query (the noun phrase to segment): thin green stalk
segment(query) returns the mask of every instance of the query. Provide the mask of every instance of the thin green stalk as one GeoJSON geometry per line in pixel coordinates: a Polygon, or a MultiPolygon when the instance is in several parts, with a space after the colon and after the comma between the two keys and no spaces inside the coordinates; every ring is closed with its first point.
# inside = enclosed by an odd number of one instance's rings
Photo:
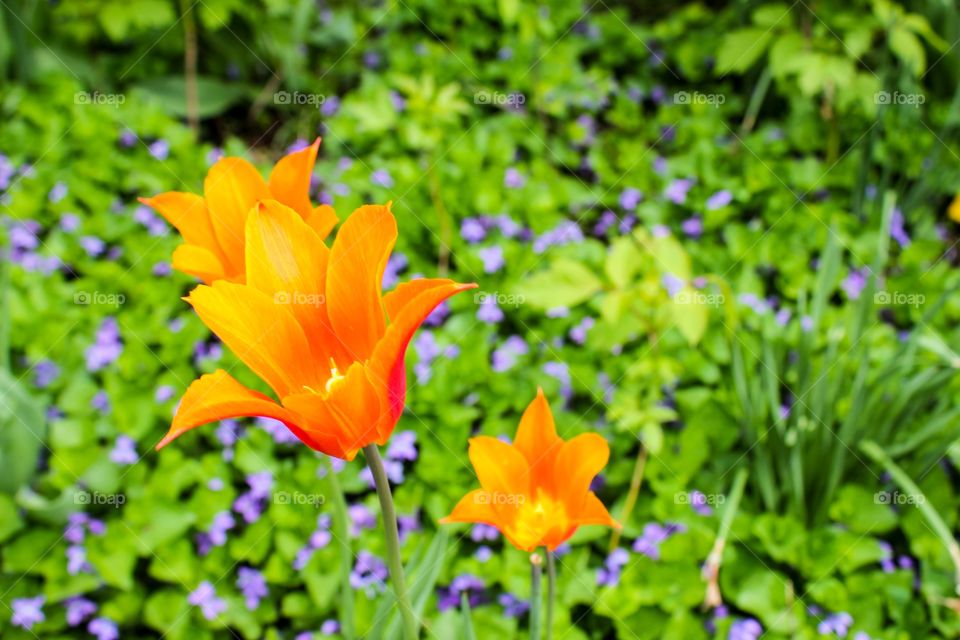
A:
{"type": "Polygon", "coordinates": [[[960,546],[950,530],[934,507],[929,502],[919,487],[905,471],[897,465],[877,443],[868,440],[861,443],[860,448],[867,456],[886,470],[897,485],[912,498],[932,530],[939,537],[946,548],[954,566],[955,575],[954,579],[956,592],[960,595],[960,546]]]}
{"type": "Polygon", "coordinates": [[[393,587],[401,613],[405,637],[409,640],[417,640],[419,627],[407,593],[403,566],[400,553],[400,545],[395,508],[385,468],[376,445],[371,444],[363,448],[364,454],[374,479],[384,521],[384,529],[387,552],[387,562],[393,587]]]}
{"type": "Polygon", "coordinates": [[[354,591],[350,584],[353,554],[349,539],[348,524],[348,514],[345,497],[336,474],[331,464],[327,463],[327,476],[333,501],[334,513],[334,532],[340,547],[340,564],[341,598],[339,622],[341,635],[347,640],[355,639],[354,622],[354,604],[353,597],[354,591]]]}
{"type": "Polygon", "coordinates": [[[769,65],[765,66],[758,79],[751,96],[748,107],[740,127],[741,134],[749,133],[755,125],[759,111],[771,83],[772,77],[772,73],[769,65]]]}
{"type": "Polygon", "coordinates": [[[748,474],[747,469],[742,466],[735,476],[721,520],[716,539],[712,549],[704,565],[702,574],[707,582],[704,607],[708,609],[716,608],[722,604],[722,598],[719,586],[719,574],[723,553],[733,521],[738,511],[748,474]]]}
{"type": "Polygon", "coordinates": [[[0,372],[10,372],[10,342],[9,338],[10,332],[10,323],[8,301],[9,275],[9,269],[6,251],[0,251],[0,372]]]}
{"type": "Polygon", "coordinates": [[[547,558],[547,569],[548,581],[547,598],[546,621],[546,640],[551,640],[554,616],[554,609],[556,590],[556,578],[555,555],[552,551],[547,550],[546,554],[547,558]]]}
{"type": "Polygon", "coordinates": [[[531,640],[540,640],[541,636],[541,594],[542,558],[537,552],[530,555],[531,567],[531,587],[530,610],[530,636],[531,640]]]}
{"type": "MultiPolygon", "coordinates": [[[[647,455],[647,449],[641,444],[638,453],[630,485],[621,516],[621,524],[626,525],[629,519],[638,497],[642,482],[647,455]]],[[[616,527],[612,533],[609,548],[611,552],[618,546],[622,530],[616,527]]]]}

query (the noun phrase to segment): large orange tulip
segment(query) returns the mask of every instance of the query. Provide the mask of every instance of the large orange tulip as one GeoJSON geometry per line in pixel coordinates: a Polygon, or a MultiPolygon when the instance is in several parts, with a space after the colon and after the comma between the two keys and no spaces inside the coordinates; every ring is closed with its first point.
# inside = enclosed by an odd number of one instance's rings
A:
{"type": "Polygon", "coordinates": [[[513,445],[494,438],[481,435],[470,440],[469,456],[482,487],[467,494],[441,523],[469,522],[493,525],[517,548],[529,552],[542,545],[552,551],[572,536],[580,525],[599,525],[620,527],[590,488],[591,482],[605,465],[609,456],[609,446],[599,434],[585,433],[565,441],[557,435],[551,410],[542,391],[538,390],[537,396],[523,413],[513,445]]]}
{"type": "Polygon", "coordinates": [[[210,286],[198,285],[187,298],[203,322],[255,373],[272,389],[279,401],[244,386],[221,369],[190,384],[160,448],[193,427],[227,418],[259,416],[280,420],[305,444],[322,452],[350,461],[364,445],[386,443],[403,409],[406,390],[404,355],[412,335],[436,306],[455,293],[477,286],[444,279],[421,279],[405,283],[383,296],[381,290],[383,272],[397,235],[397,224],[388,206],[364,206],[354,212],[341,227],[331,248],[326,246],[316,231],[295,211],[275,200],[260,202],[246,218],[246,284],[217,280],[210,286]]]}
{"type": "Polygon", "coordinates": [[[172,260],[173,268],[197,277],[208,284],[221,279],[243,283],[245,278],[244,241],[245,224],[248,213],[259,201],[274,199],[295,210],[321,238],[325,238],[337,222],[337,216],[330,205],[313,206],[309,197],[310,180],[321,141],[318,137],[310,147],[286,155],[278,162],[265,182],[255,167],[243,159],[234,157],[221,158],[209,170],[204,183],[204,196],[173,191],[138,200],[154,209],[179,231],[185,242],[175,250],[172,260]]]}

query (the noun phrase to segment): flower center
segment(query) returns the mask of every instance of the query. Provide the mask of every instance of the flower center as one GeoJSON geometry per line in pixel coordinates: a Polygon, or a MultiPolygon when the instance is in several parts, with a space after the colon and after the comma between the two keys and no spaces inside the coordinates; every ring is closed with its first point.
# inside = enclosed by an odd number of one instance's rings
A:
{"type": "Polygon", "coordinates": [[[326,381],[325,390],[328,395],[332,390],[342,383],[346,376],[340,374],[333,358],[331,356],[330,361],[330,378],[326,381]]]}

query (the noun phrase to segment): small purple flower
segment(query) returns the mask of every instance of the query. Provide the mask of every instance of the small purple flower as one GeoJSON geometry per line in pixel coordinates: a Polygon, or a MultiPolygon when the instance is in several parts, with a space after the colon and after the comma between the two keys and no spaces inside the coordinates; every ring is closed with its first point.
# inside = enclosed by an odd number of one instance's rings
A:
{"type": "Polygon", "coordinates": [[[131,465],[136,463],[139,458],[136,448],[136,441],[123,433],[116,438],[114,446],[110,454],[110,458],[114,463],[124,465],[131,465]]]}
{"type": "Polygon", "coordinates": [[[69,626],[76,627],[89,617],[95,614],[97,610],[97,604],[90,600],[82,597],[72,597],[63,602],[66,608],[66,619],[69,626]]]}
{"type": "Polygon", "coordinates": [[[775,316],[775,320],[780,327],[786,326],[789,322],[792,316],[792,311],[788,308],[784,307],[778,310],[775,316]]]}
{"type": "Polygon", "coordinates": [[[515,366],[519,357],[525,355],[529,352],[529,347],[525,341],[519,335],[513,335],[508,338],[492,353],[491,360],[491,367],[495,372],[500,373],[510,370],[515,366]]]}
{"type": "Polygon", "coordinates": [[[570,339],[575,343],[582,346],[586,341],[588,331],[596,324],[595,318],[587,316],[577,325],[572,328],[569,332],[570,339]]]}
{"type": "Polygon", "coordinates": [[[392,289],[399,281],[399,274],[407,268],[408,264],[408,260],[406,256],[399,252],[393,252],[389,258],[386,266],[384,270],[384,274],[382,284],[382,289],[392,289]]]}
{"type": "Polygon", "coordinates": [[[386,453],[386,457],[392,460],[415,461],[418,456],[416,445],[416,432],[408,431],[395,432],[391,438],[389,446],[386,453]]]}
{"type": "Polygon", "coordinates": [[[169,143],[163,139],[159,139],[148,145],[148,150],[151,156],[158,160],[162,161],[168,158],[170,151],[169,143]]]}
{"type": "Polygon", "coordinates": [[[102,322],[97,332],[94,344],[87,348],[85,352],[87,371],[96,372],[115,361],[123,353],[123,344],[120,337],[116,319],[107,316],[102,322]]]}
{"type": "Polygon", "coordinates": [[[90,572],[92,568],[87,561],[85,548],[80,545],[72,545],[66,548],[67,566],[67,572],[71,575],[76,575],[83,572],[90,572]]]}
{"type": "Polygon", "coordinates": [[[722,190],[716,192],[709,197],[706,203],[706,210],[714,210],[722,208],[730,204],[733,199],[733,194],[727,190],[722,190]]]}
{"type": "Polygon", "coordinates": [[[474,542],[491,541],[497,540],[500,536],[499,530],[495,527],[491,525],[480,523],[474,525],[471,530],[470,537],[474,542]]]}
{"type": "Polygon", "coordinates": [[[336,96],[327,96],[320,108],[321,114],[325,117],[334,117],[339,110],[340,106],[340,99],[336,96]]]}
{"type": "Polygon", "coordinates": [[[703,232],[703,220],[698,216],[694,216],[683,221],[680,227],[687,236],[695,239],[699,238],[703,232]]]}
{"type": "Polygon", "coordinates": [[[512,594],[508,593],[502,593],[498,598],[498,602],[504,609],[504,615],[507,617],[517,618],[523,616],[529,609],[529,602],[521,600],[512,594]]]}
{"type": "Polygon", "coordinates": [[[62,182],[57,182],[51,189],[48,194],[48,198],[51,203],[57,203],[63,200],[67,195],[69,191],[67,185],[62,182]]]}
{"type": "Polygon", "coordinates": [[[526,179],[515,167],[510,167],[505,171],[504,182],[505,187],[515,189],[523,187],[526,183],[526,179]]]}
{"type": "Polygon", "coordinates": [[[543,364],[543,372],[547,375],[556,379],[560,382],[560,395],[568,402],[572,396],[571,378],[568,365],[566,363],[557,361],[552,361],[543,364]]]}
{"type": "Polygon", "coordinates": [[[11,600],[11,606],[13,613],[11,620],[12,625],[21,627],[26,630],[30,630],[34,624],[42,623],[46,619],[42,608],[46,601],[46,597],[43,594],[32,598],[20,598],[11,600]]]}
{"type": "Polygon", "coordinates": [[[261,600],[269,595],[269,591],[264,576],[258,571],[250,567],[241,566],[238,570],[237,588],[241,591],[245,599],[245,603],[247,608],[252,611],[257,609],[261,600]]]}
{"type": "Polygon", "coordinates": [[[487,230],[479,218],[473,217],[467,217],[461,223],[461,237],[467,242],[473,244],[480,242],[486,238],[487,230]]]}
{"type": "Polygon", "coordinates": [[[763,628],[757,620],[749,618],[747,619],[740,619],[734,622],[729,630],[728,640],[758,640],[763,633],[763,628]]]}
{"type": "Polygon", "coordinates": [[[829,635],[834,634],[841,638],[846,637],[853,622],[852,616],[845,612],[840,612],[828,616],[818,624],[818,632],[822,635],[829,635]]]}
{"type": "Polygon", "coordinates": [[[189,604],[200,607],[203,615],[208,620],[214,620],[227,609],[226,602],[216,596],[216,592],[213,584],[208,581],[203,581],[195,590],[189,594],[188,599],[189,604]]]}
{"type": "Polygon", "coordinates": [[[612,551],[605,560],[603,567],[598,569],[596,581],[598,586],[605,586],[614,587],[618,585],[620,580],[622,569],[629,560],[629,552],[621,548],[617,548],[612,551]]]}
{"type": "Polygon", "coordinates": [[[892,215],[890,232],[890,236],[903,248],[907,248],[911,244],[911,240],[904,227],[905,219],[900,209],[895,207],[892,215]]]}
{"type": "Polygon", "coordinates": [[[460,606],[462,596],[466,593],[471,609],[484,601],[485,585],[481,579],[469,574],[464,574],[454,578],[449,587],[441,587],[437,589],[438,600],[437,605],[439,611],[443,611],[460,606]]]}
{"type": "Polygon", "coordinates": [[[476,315],[476,319],[488,324],[497,324],[503,320],[505,316],[503,312],[498,305],[494,296],[487,295],[483,297],[476,315]]]}
{"type": "Polygon", "coordinates": [[[54,382],[60,373],[60,368],[53,362],[47,359],[38,361],[33,367],[34,377],[34,385],[42,389],[47,387],[54,382]]]}
{"type": "Polygon", "coordinates": [[[362,549],[357,555],[356,561],[349,578],[350,584],[353,589],[365,591],[369,597],[373,597],[374,593],[383,591],[388,574],[387,567],[381,559],[362,549]]]}
{"type": "Polygon", "coordinates": [[[124,129],[119,136],[119,141],[121,146],[128,148],[133,147],[136,143],[138,139],[137,135],[132,130],[128,129],[124,129]]]}
{"type": "Polygon", "coordinates": [[[686,285],[685,281],[670,273],[664,273],[661,279],[661,282],[668,294],[671,298],[675,297],[686,285]]]}
{"type": "Polygon", "coordinates": [[[693,181],[689,179],[674,179],[667,187],[664,192],[664,196],[673,203],[680,205],[685,204],[689,190],[693,187],[693,181]]]}
{"type": "Polygon", "coordinates": [[[688,493],[689,503],[695,512],[702,516],[709,516],[713,514],[713,510],[707,503],[707,496],[698,490],[695,490],[688,493]]]}
{"type": "Polygon", "coordinates": [[[171,399],[174,396],[175,390],[171,385],[162,385],[158,387],[155,393],[155,402],[160,403],[164,403],[171,399]]]}
{"type": "Polygon", "coordinates": [[[151,271],[154,276],[160,277],[164,277],[169,276],[172,272],[172,267],[169,262],[161,261],[154,264],[151,271]]]}
{"type": "Polygon", "coordinates": [[[812,317],[808,315],[805,315],[801,317],[800,325],[801,323],[801,328],[804,332],[808,332],[812,330],[814,325],[814,322],[812,317]]]}
{"type": "Polygon", "coordinates": [[[80,219],[76,214],[67,212],[63,214],[60,219],[60,227],[64,232],[71,233],[80,227],[80,219]]]}
{"type": "Polygon", "coordinates": [[[330,636],[334,635],[339,632],[341,627],[338,621],[333,619],[328,619],[323,622],[321,626],[320,632],[325,635],[330,636]]]}
{"type": "Polygon", "coordinates": [[[627,211],[633,211],[643,199],[643,194],[637,189],[630,187],[626,187],[621,193],[619,197],[619,203],[621,208],[627,211]]]}
{"type": "Polygon", "coordinates": [[[99,640],[118,640],[119,636],[118,626],[114,621],[104,617],[93,618],[88,624],[87,631],[99,640]]]}
{"type": "Polygon", "coordinates": [[[481,248],[478,253],[480,258],[483,263],[483,268],[485,273],[490,274],[495,273],[501,269],[505,263],[503,249],[501,246],[496,245],[489,247],[481,248]]]}
{"type": "Polygon", "coordinates": [[[221,511],[215,515],[213,520],[207,533],[210,543],[214,546],[223,546],[227,540],[227,532],[235,527],[236,522],[230,511],[221,511]]]}
{"type": "Polygon", "coordinates": [[[377,524],[377,518],[376,514],[363,504],[353,504],[348,507],[348,515],[350,519],[350,536],[354,538],[358,537],[362,530],[367,530],[374,529],[377,524]]]}
{"type": "Polygon", "coordinates": [[[584,238],[582,231],[577,223],[569,220],[565,220],[555,227],[536,237],[533,243],[533,249],[535,254],[541,254],[551,247],[581,242],[584,238]]]}
{"type": "Polygon", "coordinates": [[[398,113],[402,113],[406,108],[406,100],[401,94],[394,90],[391,90],[388,94],[393,107],[398,113]]]}
{"type": "Polygon", "coordinates": [[[392,177],[388,171],[384,169],[378,169],[371,174],[371,182],[375,185],[389,189],[393,187],[394,181],[392,177]]]}
{"type": "Polygon", "coordinates": [[[849,300],[858,300],[867,284],[869,272],[869,269],[863,269],[859,270],[851,270],[847,276],[843,281],[841,285],[849,300]]]}
{"type": "Polygon", "coordinates": [[[618,219],[616,215],[613,211],[608,210],[603,212],[594,227],[593,230],[594,235],[600,237],[606,235],[609,229],[618,223],[618,219]]]}

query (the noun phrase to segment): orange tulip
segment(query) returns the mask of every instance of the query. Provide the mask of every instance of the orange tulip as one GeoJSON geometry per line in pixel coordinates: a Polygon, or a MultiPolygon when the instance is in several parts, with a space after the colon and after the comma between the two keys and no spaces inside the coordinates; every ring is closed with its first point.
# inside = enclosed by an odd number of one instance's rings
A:
{"type": "Polygon", "coordinates": [[[421,279],[405,283],[383,296],[381,286],[384,269],[397,235],[397,226],[389,206],[364,206],[355,211],[341,227],[331,248],[326,246],[316,231],[293,210],[276,200],[260,202],[246,218],[246,284],[217,280],[212,286],[198,285],[187,298],[203,322],[275,393],[280,402],[242,385],[222,369],[201,377],[188,387],[168,432],[158,449],[192,428],[227,418],[260,416],[281,420],[306,446],[351,461],[359,449],[374,442],[382,445],[387,441],[403,409],[406,394],[405,351],[415,331],[436,306],[455,293],[477,286],[444,279],[421,279]]]}
{"type": "Polygon", "coordinates": [[[609,448],[605,440],[596,433],[581,434],[566,442],[557,435],[552,413],[541,389],[523,414],[513,444],[508,444],[496,438],[481,436],[470,439],[469,456],[482,488],[467,494],[441,523],[467,522],[488,524],[497,528],[517,548],[528,552],[542,545],[552,551],[572,536],[580,525],[600,525],[621,528],[589,487],[593,479],[608,462],[609,448]]]}
{"type": "Polygon", "coordinates": [[[317,138],[309,147],[289,154],[278,161],[266,183],[255,167],[241,158],[229,157],[218,160],[208,171],[204,184],[204,196],[176,191],[166,192],[150,198],[139,198],[140,202],[154,209],[179,231],[185,242],[175,250],[172,260],[173,267],[180,271],[197,277],[208,284],[220,279],[243,283],[245,278],[244,242],[245,224],[248,213],[259,201],[274,199],[295,210],[321,238],[325,238],[338,221],[332,206],[322,204],[314,208],[307,193],[321,139],[317,138]]]}

